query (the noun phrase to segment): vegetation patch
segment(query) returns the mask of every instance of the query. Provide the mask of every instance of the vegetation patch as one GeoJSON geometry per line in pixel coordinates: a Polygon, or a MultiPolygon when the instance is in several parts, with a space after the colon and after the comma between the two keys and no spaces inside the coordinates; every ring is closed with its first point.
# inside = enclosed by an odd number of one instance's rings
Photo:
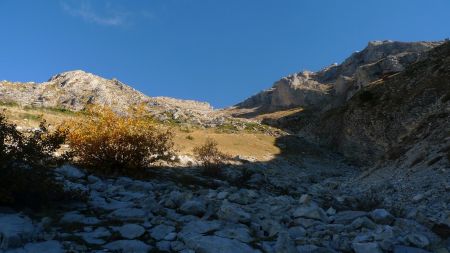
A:
{"type": "Polygon", "coordinates": [[[25,135],[17,130],[15,125],[7,122],[4,114],[0,114],[0,205],[18,207],[39,208],[48,205],[52,202],[70,199],[76,194],[64,191],[63,186],[59,183],[55,181],[51,169],[52,165],[57,165],[59,161],[52,155],[64,142],[66,133],[61,131],[49,132],[45,122],[41,122],[39,129],[33,133],[25,135]]]}
{"type": "Polygon", "coordinates": [[[73,119],[63,124],[61,128],[68,132],[68,143],[70,146],[76,162],[85,167],[108,173],[126,173],[148,167],[158,161],[170,161],[174,158],[173,143],[173,133],[169,129],[163,128],[154,121],[142,108],[125,115],[120,115],[114,112],[111,108],[105,107],[93,106],[87,110],[85,117],[73,119]]]}
{"type": "Polygon", "coordinates": [[[215,140],[208,138],[203,145],[194,148],[193,152],[196,158],[200,163],[203,169],[203,174],[210,176],[214,176],[216,177],[220,175],[222,167],[230,160],[230,156],[222,152],[218,148],[218,144],[215,140]]]}

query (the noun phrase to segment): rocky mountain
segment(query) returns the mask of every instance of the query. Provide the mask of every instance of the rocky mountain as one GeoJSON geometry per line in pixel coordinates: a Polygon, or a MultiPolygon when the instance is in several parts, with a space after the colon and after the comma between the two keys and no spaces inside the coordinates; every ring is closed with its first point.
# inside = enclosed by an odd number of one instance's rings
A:
{"type": "Polygon", "coordinates": [[[371,41],[364,50],[354,53],[341,64],[334,64],[323,69],[317,72],[303,71],[283,78],[275,83],[272,88],[261,92],[253,96],[229,109],[233,115],[240,117],[254,117],[261,114],[298,107],[302,107],[317,110],[324,110],[332,108],[342,104],[349,99],[359,90],[372,82],[386,77],[404,70],[409,65],[418,61],[424,57],[428,51],[443,42],[407,42],[385,41],[371,41]]]}
{"type": "Polygon", "coordinates": [[[109,105],[116,109],[123,109],[130,105],[149,102],[150,98],[115,79],[109,80],[100,77],[80,70],[61,73],[50,78],[47,82],[41,83],[13,83],[4,81],[0,83],[0,100],[5,101],[12,101],[22,106],[45,107],[55,107],[78,111],[83,109],[89,104],[96,104],[109,105]]]}
{"type": "Polygon", "coordinates": [[[184,100],[165,97],[149,97],[116,79],[109,80],[81,70],[75,70],[58,74],[50,78],[47,82],[39,83],[28,82],[28,83],[11,82],[5,81],[0,82],[0,101],[4,103],[13,103],[21,106],[65,109],[75,111],[79,111],[84,109],[91,104],[107,105],[120,112],[125,112],[130,106],[142,104],[146,104],[151,112],[159,119],[163,121],[168,120],[172,120],[209,125],[214,125],[226,121],[220,113],[214,110],[208,103],[189,100],[184,100]]]}

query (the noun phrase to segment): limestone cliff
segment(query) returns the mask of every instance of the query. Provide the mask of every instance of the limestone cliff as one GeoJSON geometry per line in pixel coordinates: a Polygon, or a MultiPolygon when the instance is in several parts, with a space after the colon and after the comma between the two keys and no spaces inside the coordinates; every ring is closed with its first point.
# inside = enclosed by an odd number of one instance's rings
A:
{"type": "Polygon", "coordinates": [[[297,107],[311,108],[315,110],[326,110],[340,105],[351,97],[359,90],[375,80],[381,79],[387,76],[401,71],[411,64],[417,62],[425,56],[427,51],[442,43],[440,42],[406,42],[384,41],[374,41],[369,43],[367,47],[360,52],[356,52],[340,64],[334,64],[317,72],[312,72],[306,71],[294,74],[275,82],[272,88],[261,92],[253,96],[231,108],[232,114],[239,117],[253,117],[265,113],[297,107]]]}

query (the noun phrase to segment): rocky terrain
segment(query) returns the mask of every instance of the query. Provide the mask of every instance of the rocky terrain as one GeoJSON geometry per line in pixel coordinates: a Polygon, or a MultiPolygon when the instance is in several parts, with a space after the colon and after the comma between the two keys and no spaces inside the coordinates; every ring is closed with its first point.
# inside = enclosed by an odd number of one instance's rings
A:
{"type": "Polygon", "coordinates": [[[269,89],[227,110],[214,110],[206,103],[165,98],[148,97],[115,80],[108,80],[80,71],[62,73],[41,84],[0,82],[0,101],[24,106],[65,108],[72,110],[82,110],[90,103],[107,104],[120,111],[124,105],[145,103],[158,119],[164,122],[194,123],[203,126],[227,126],[239,130],[248,121],[232,118],[230,114],[240,117],[263,119],[264,115],[271,115],[276,126],[289,130],[291,134],[276,135],[275,145],[281,152],[267,161],[237,155],[224,169],[221,176],[213,177],[202,174],[195,159],[186,155],[181,156],[177,165],[150,170],[146,177],[138,178],[101,176],[69,164],[56,168],[55,177],[68,189],[78,191],[87,200],[58,206],[54,210],[38,212],[0,208],[0,252],[36,253],[41,252],[155,252],[210,253],[259,252],[263,253],[344,252],[369,253],[385,252],[404,253],[450,253],[450,42],[421,42],[409,43],[385,41],[369,43],[366,49],[355,53],[339,65],[333,65],[317,72],[302,72],[282,79],[269,89]]]}
{"type": "Polygon", "coordinates": [[[203,176],[194,168],[157,170],[151,179],[139,180],[126,177],[112,178],[102,178],[68,165],[56,169],[57,176],[69,189],[76,189],[86,194],[88,201],[62,206],[54,213],[17,213],[3,209],[0,215],[0,251],[7,252],[200,252],[356,252],[448,252],[449,242],[440,237],[440,230],[420,224],[413,217],[370,205],[371,201],[347,197],[337,186],[348,180],[355,172],[355,168],[345,164],[339,156],[300,142],[303,147],[304,157],[289,155],[266,163],[250,162],[242,159],[226,168],[224,177],[215,179],[203,176]]]}

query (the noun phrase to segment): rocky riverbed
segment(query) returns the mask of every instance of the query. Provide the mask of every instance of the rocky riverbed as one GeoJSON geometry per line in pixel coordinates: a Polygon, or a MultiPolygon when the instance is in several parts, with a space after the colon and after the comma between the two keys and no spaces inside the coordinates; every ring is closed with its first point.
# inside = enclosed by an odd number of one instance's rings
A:
{"type": "Polygon", "coordinates": [[[67,188],[75,189],[85,194],[87,201],[62,205],[48,213],[18,212],[7,209],[0,210],[0,252],[16,253],[103,252],[197,252],[201,253],[270,252],[282,253],[305,252],[354,252],[358,253],[389,252],[402,253],[449,252],[450,242],[413,218],[399,217],[384,208],[358,210],[348,204],[339,186],[345,183],[355,172],[355,168],[347,165],[337,157],[329,156],[320,160],[278,158],[271,162],[263,163],[252,162],[242,159],[224,170],[224,177],[214,178],[203,176],[197,168],[173,168],[155,171],[152,178],[139,180],[126,177],[99,177],[68,164],[56,169],[57,179],[63,181],[67,188]]]}

